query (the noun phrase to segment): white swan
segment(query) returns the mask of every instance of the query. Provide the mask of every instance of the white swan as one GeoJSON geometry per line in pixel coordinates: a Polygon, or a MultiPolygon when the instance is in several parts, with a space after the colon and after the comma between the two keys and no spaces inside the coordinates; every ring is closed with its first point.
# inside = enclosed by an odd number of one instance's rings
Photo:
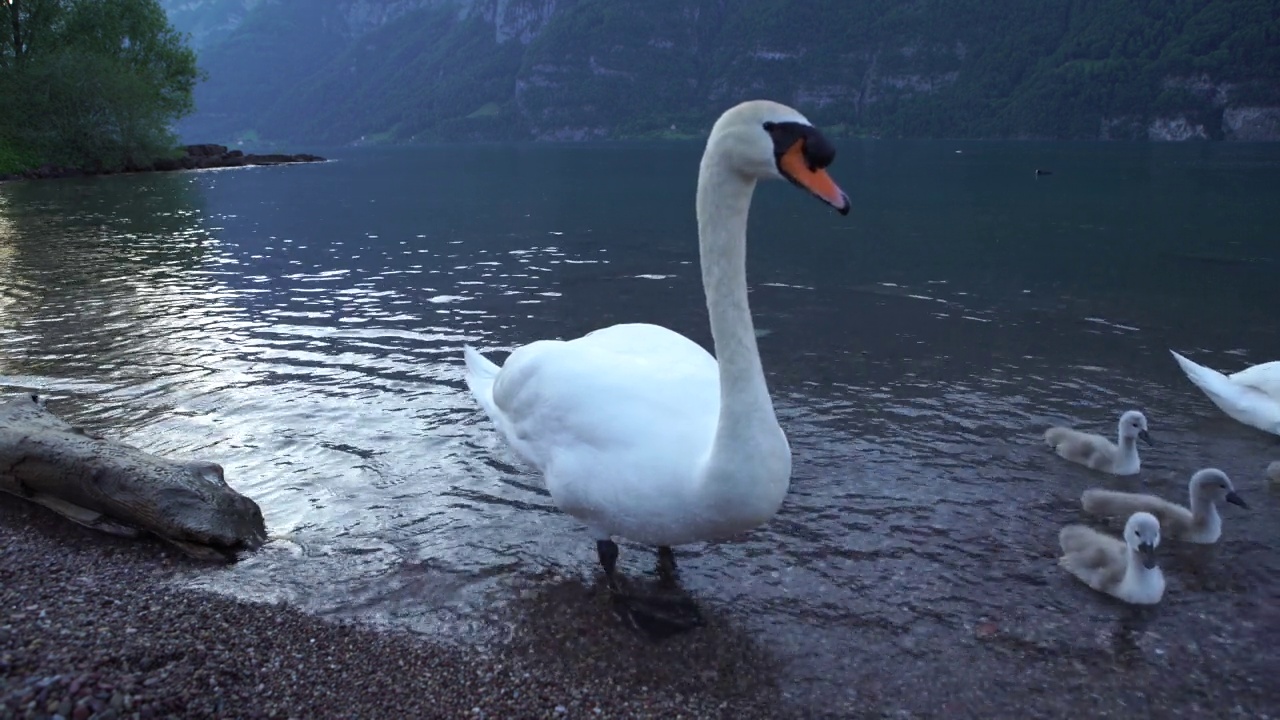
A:
{"type": "Polygon", "coordinates": [[[1138,511],[1148,512],[1158,519],[1163,535],[1168,538],[1199,544],[1213,544],[1221,537],[1222,520],[1217,508],[1218,503],[1225,501],[1247,509],[1248,505],[1235,491],[1232,482],[1226,474],[1216,468],[1205,468],[1194,473],[1188,485],[1190,509],[1155,496],[1145,494],[1120,492],[1094,488],[1088,489],[1082,494],[1081,502],[1085,511],[1099,516],[1126,517],[1138,511]]]}
{"type": "Polygon", "coordinates": [[[1272,461],[1267,468],[1267,476],[1272,483],[1280,484],[1280,461],[1272,461]]]}
{"type": "Polygon", "coordinates": [[[1155,551],[1160,542],[1160,525],[1155,516],[1145,512],[1137,512],[1130,517],[1124,528],[1124,542],[1083,525],[1069,525],[1060,530],[1059,539],[1063,554],[1059,561],[1060,566],[1094,589],[1133,604],[1157,604],[1162,597],[1166,583],[1161,570],[1156,566],[1155,551]]]}
{"type": "Polygon", "coordinates": [[[1141,466],[1136,441],[1140,438],[1149,444],[1153,444],[1145,415],[1134,409],[1122,414],[1118,423],[1118,434],[1117,443],[1113,443],[1104,437],[1063,426],[1054,426],[1045,431],[1044,436],[1046,442],[1060,457],[1096,470],[1122,476],[1137,474],[1141,466]]]}
{"type": "Polygon", "coordinates": [[[1270,433],[1280,435],[1280,361],[1272,361],[1247,368],[1228,376],[1194,362],[1174,351],[1169,350],[1188,378],[1218,407],[1229,416],[1239,422],[1270,433]]]}
{"type": "Polygon", "coordinates": [[[791,456],[788,442],[776,418],[760,360],[749,307],[745,264],[747,214],[757,180],[786,178],[847,215],[850,201],[824,170],[834,160],[835,148],[798,111],[770,101],[749,101],[729,109],[714,124],[701,161],[696,197],[702,275],[716,358],[687,337],[650,323],[614,325],[569,341],[541,340],[515,349],[500,368],[469,347],[465,349],[468,387],[502,436],[521,457],[542,472],[552,498],[562,510],[581,521],[596,540],[599,560],[615,592],[616,536],[659,547],[659,567],[668,578],[674,569],[673,545],[730,538],[768,521],[778,510],[789,487],[791,456]]]}

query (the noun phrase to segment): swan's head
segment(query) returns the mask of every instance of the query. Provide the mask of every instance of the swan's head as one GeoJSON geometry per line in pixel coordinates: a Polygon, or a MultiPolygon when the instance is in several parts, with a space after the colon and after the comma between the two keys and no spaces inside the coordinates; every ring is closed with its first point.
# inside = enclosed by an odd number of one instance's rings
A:
{"type": "Polygon", "coordinates": [[[1189,489],[1191,496],[1213,503],[1228,502],[1239,506],[1248,510],[1248,504],[1235,492],[1233,484],[1227,475],[1220,470],[1213,468],[1207,468],[1196,472],[1192,477],[1189,484],[1189,489]]]}
{"type": "Polygon", "coordinates": [[[1148,423],[1144,414],[1139,411],[1131,410],[1122,414],[1119,423],[1119,433],[1121,438],[1125,440],[1141,439],[1149,445],[1155,445],[1148,431],[1148,423]]]}
{"type": "Polygon", "coordinates": [[[753,180],[785,179],[806,190],[844,214],[849,213],[850,203],[848,197],[831,178],[826,169],[834,160],[836,151],[831,142],[799,112],[782,104],[764,100],[743,102],[728,110],[717,120],[708,139],[707,154],[727,164],[738,173],[753,180]]]}
{"type": "Polygon", "coordinates": [[[1137,512],[1130,516],[1125,526],[1124,535],[1125,541],[1130,551],[1136,553],[1140,556],[1145,567],[1149,569],[1156,567],[1156,558],[1155,551],[1160,542],[1160,533],[1159,522],[1155,516],[1146,512],[1137,512]]]}

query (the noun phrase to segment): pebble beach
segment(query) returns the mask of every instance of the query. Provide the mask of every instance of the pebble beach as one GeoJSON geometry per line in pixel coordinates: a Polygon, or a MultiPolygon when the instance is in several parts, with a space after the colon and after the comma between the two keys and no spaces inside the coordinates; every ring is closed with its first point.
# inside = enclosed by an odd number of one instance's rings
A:
{"type": "Polygon", "coordinates": [[[0,505],[0,717],[117,720],[128,718],[385,718],[776,717],[777,686],[761,668],[752,668],[753,652],[739,644],[746,639],[713,632],[655,644],[612,625],[589,624],[566,633],[566,619],[549,608],[545,622],[494,651],[468,652],[410,634],[326,621],[282,605],[247,603],[211,594],[176,590],[164,582],[178,564],[192,562],[157,542],[117,540],[74,526],[44,510],[5,496],[0,505]]]}
{"type": "Polygon", "coordinates": [[[580,581],[555,586],[512,611],[510,639],[495,647],[470,649],[391,629],[322,620],[285,605],[248,603],[213,594],[176,589],[166,581],[187,559],[158,542],[118,540],[71,525],[44,510],[5,496],[0,507],[0,717],[74,720],[140,718],[639,718],[944,717],[1280,717],[1280,683],[1275,676],[1280,608],[1259,606],[1244,616],[1207,619],[1168,651],[1144,649],[1141,638],[1131,648],[1085,655],[1020,642],[983,626],[970,641],[904,649],[881,641],[870,628],[849,682],[857,688],[858,703],[834,705],[781,682],[780,661],[750,635],[711,615],[706,627],[656,643],[622,627],[603,603],[592,603],[580,581]],[[1228,628],[1226,637],[1207,628],[1228,628]]]}

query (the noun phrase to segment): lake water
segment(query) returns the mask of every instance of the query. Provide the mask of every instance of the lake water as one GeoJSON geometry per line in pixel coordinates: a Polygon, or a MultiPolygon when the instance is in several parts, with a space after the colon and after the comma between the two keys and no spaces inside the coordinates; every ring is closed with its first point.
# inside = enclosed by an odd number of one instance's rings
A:
{"type": "MultiPolygon", "coordinates": [[[[785,661],[795,694],[835,698],[858,668],[857,649],[897,658],[969,653],[992,630],[1023,645],[1087,653],[1124,635],[1126,611],[1067,577],[1056,565],[1058,527],[1079,520],[1078,494],[1089,485],[1148,490],[1183,502],[1189,473],[1209,464],[1227,470],[1253,509],[1225,508],[1225,538],[1209,560],[1172,544],[1162,558],[1170,587],[1148,631],[1168,640],[1181,626],[1241,643],[1262,662],[1261,637],[1277,637],[1280,495],[1267,489],[1262,468],[1280,455],[1277,440],[1226,419],[1180,374],[1168,348],[1225,371],[1280,357],[1280,145],[844,142],[832,172],[853,200],[846,218],[781,182],[761,186],[752,211],[748,269],[764,367],[795,457],[792,489],[777,519],[740,542],[680,548],[683,584],[703,605],[751,633],[785,661]],[[1120,411],[1143,408],[1158,446],[1143,449],[1142,480],[1102,477],[1060,461],[1041,445],[1046,424],[1065,420],[1111,435],[1120,411]]],[[[258,501],[277,540],[232,568],[185,570],[184,584],[256,599],[290,601],[323,615],[364,618],[467,642],[489,642],[504,605],[554,575],[590,581],[597,572],[594,545],[573,519],[557,511],[535,475],[517,465],[464,389],[460,348],[470,342],[496,357],[535,338],[572,337],[614,322],[660,323],[710,346],[698,269],[693,196],[700,145],[658,144],[331,150],[327,164],[0,185],[0,388],[46,392],[56,412],[152,451],[219,461],[233,486],[258,501]]],[[[622,567],[634,575],[652,569],[652,550],[623,544],[622,567]]]]}

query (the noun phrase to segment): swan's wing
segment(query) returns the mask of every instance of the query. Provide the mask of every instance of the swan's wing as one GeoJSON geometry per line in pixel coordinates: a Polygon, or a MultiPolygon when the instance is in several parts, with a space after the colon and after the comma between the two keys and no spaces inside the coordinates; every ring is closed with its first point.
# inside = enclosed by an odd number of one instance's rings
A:
{"type": "Polygon", "coordinates": [[[1083,525],[1069,525],[1060,530],[1059,539],[1064,554],[1059,561],[1060,565],[1093,588],[1103,590],[1118,585],[1123,579],[1126,568],[1126,546],[1122,541],[1083,525]]]}
{"type": "Polygon", "coordinates": [[[1068,460],[1079,463],[1096,470],[1102,470],[1110,467],[1115,450],[1113,445],[1104,438],[1065,427],[1054,427],[1046,431],[1046,441],[1058,455],[1068,460]]]}
{"type": "Polygon", "coordinates": [[[700,457],[711,445],[719,410],[719,379],[717,361],[701,347],[675,332],[653,325],[633,324],[610,327],[571,341],[540,341],[521,347],[511,354],[494,381],[492,394],[496,425],[512,447],[550,477],[556,463],[598,467],[611,464],[617,473],[662,475],[672,470],[661,465],[670,459],[688,464],[691,457],[700,457]]]}
{"type": "Polygon", "coordinates": [[[1222,411],[1239,422],[1270,432],[1280,434],[1280,362],[1272,362],[1242,370],[1229,377],[1212,369],[1195,363],[1175,352],[1171,351],[1184,373],[1222,411]]]}
{"type": "Polygon", "coordinates": [[[1253,388],[1272,398],[1275,402],[1280,403],[1280,361],[1272,361],[1244,369],[1229,376],[1232,381],[1238,384],[1253,388]]]}
{"type": "Polygon", "coordinates": [[[1081,499],[1084,510],[1092,514],[1107,517],[1120,517],[1126,519],[1134,513],[1141,511],[1150,513],[1158,519],[1162,532],[1167,532],[1170,537],[1176,536],[1179,529],[1185,530],[1190,528],[1192,521],[1192,515],[1189,509],[1154,496],[1144,494],[1120,492],[1093,488],[1085,491],[1081,499]]]}

